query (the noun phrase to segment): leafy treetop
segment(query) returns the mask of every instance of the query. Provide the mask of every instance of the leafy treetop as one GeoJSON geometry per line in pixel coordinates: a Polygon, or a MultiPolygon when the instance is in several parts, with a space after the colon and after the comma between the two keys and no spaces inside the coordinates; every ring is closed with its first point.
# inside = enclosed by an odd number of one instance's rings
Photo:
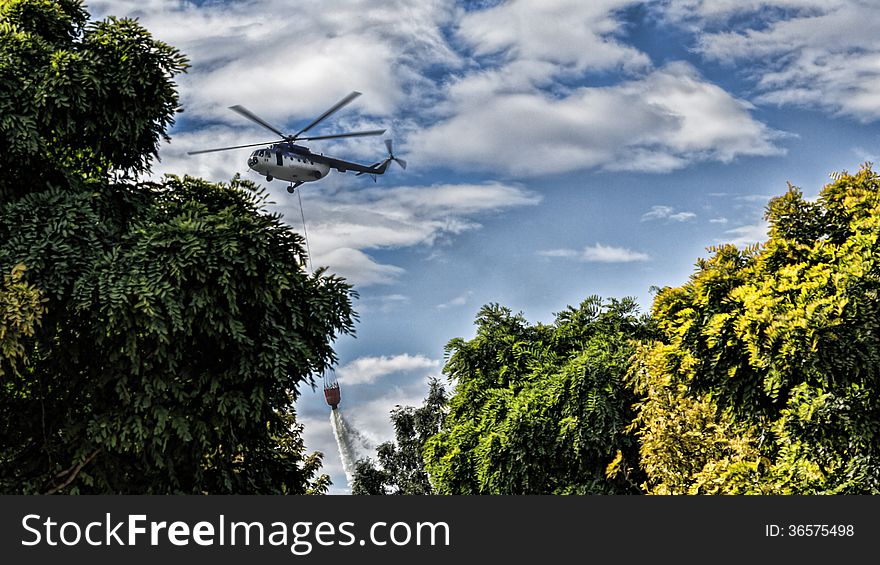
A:
{"type": "Polygon", "coordinates": [[[385,494],[422,495],[435,494],[425,469],[423,453],[425,443],[427,439],[439,432],[445,416],[447,397],[443,385],[435,377],[429,381],[429,392],[420,408],[398,406],[391,411],[391,418],[395,432],[395,441],[382,443],[377,449],[377,463],[369,459],[357,461],[352,488],[352,494],[380,495],[385,494]]]}
{"type": "Polygon", "coordinates": [[[656,296],[652,314],[663,338],[641,350],[635,385],[647,396],[640,408],[637,425],[642,441],[642,462],[649,476],[648,489],[663,492],[880,493],[880,297],[880,178],[867,164],[856,174],[837,174],[812,203],[795,186],[768,204],[769,242],[743,252],[730,245],[717,248],[713,257],[699,262],[697,271],[682,287],[665,289],[656,296]],[[678,421],[678,437],[668,432],[672,421],[678,421]]]}
{"type": "Polygon", "coordinates": [[[109,172],[140,173],[147,171],[179,108],[179,102],[173,78],[187,67],[186,59],[177,50],[154,38],[134,20],[110,18],[90,23],[80,0],[2,0],[0,5],[0,113],[0,201],[51,186],[66,186],[77,179],[101,177],[109,172]]]}
{"type": "Polygon", "coordinates": [[[647,321],[637,315],[637,306],[632,299],[604,301],[593,296],[578,306],[558,314],[553,325],[529,325],[522,316],[498,305],[483,306],[477,317],[477,335],[473,340],[453,339],[446,348],[450,355],[444,371],[456,384],[442,430],[427,441],[424,453],[430,479],[439,493],[470,494],[630,493],[638,490],[637,446],[634,438],[624,433],[632,418],[630,406],[636,399],[624,380],[633,347],[631,341],[649,335],[647,321]]]}
{"type": "Polygon", "coordinates": [[[2,0],[0,6],[0,271],[5,276],[0,291],[0,493],[301,493],[326,491],[328,477],[319,475],[321,454],[306,454],[292,405],[302,386],[337,360],[332,345],[337,335],[354,332],[351,286],[324,271],[306,272],[302,238],[275,214],[267,213],[265,191],[245,181],[216,184],[189,177],[167,177],[159,183],[135,182],[123,175],[146,171],[179,105],[173,79],[186,65],[178,51],[156,40],[134,21],[111,18],[92,24],[80,1],[2,0]]]}

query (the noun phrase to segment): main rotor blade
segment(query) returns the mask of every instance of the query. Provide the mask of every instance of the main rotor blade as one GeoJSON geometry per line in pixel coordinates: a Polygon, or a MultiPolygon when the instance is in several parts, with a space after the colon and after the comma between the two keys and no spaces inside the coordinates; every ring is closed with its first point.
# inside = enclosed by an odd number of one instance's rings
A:
{"type": "Polygon", "coordinates": [[[296,140],[318,140],[340,138],[382,135],[386,130],[374,130],[357,132],[353,132],[320,136],[306,137],[300,137],[296,140]]]}
{"type": "Polygon", "coordinates": [[[292,136],[293,138],[297,138],[300,134],[304,133],[337,111],[348,104],[362,94],[356,91],[353,91],[348,95],[337,103],[308,125],[292,136]]]}
{"type": "Polygon", "coordinates": [[[262,119],[246,108],[240,105],[235,105],[228,108],[250,120],[277,134],[283,139],[287,139],[287,136],[279,130],[262,119]]]}
{"type": "Polygon", "coordinates": [[[270,141],[268,142],[258,143],[242,145],[227,147],[210,149],[194,151],[187,152],[187,155],[194,155],[215,152],[258,146],[264,146],[269,145],[275,143],[275,141],[270,141]]]}

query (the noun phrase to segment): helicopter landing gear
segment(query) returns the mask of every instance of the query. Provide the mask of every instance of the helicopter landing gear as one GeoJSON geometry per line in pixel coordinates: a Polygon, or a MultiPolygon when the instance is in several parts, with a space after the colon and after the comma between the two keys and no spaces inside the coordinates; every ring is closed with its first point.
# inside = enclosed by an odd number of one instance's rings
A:
{"type": "Polygon", "coordinates": [[[266,177],[266,181],[269,182],[271,182],[272,181],[274,177],[271,175],[267,175],[266,177]]]}
{"type": "Polygon", "coordinates": [[[304,183],[302,182],[297,182],[291,184],[287,186],[287,192],[291,194],[293,194],[296,188],[302,184],[304,183]]]}

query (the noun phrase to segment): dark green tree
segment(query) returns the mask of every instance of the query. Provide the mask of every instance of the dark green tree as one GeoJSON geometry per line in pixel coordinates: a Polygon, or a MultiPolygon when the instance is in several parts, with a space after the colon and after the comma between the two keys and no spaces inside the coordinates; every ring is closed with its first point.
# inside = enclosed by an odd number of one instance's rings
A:
{"type": "Polygon", "coordinates": [[[642,443],[642,463],[648,475],[647,489],[662,493],[880,494],[880,274],[880,177],[867,165],[855,174],[839,174],[822,190],[817,201],[809,202],[795,186],[768,204],[769,241],[743,252],[730,245],[717,248],[713,257],[698,262],[698,269],[684,286],[664,289],[655,299],[653,313],[662,339],[642,348],[633,380],[644,395],[636,424],[642,443]]]}
{"type": "Polygon", "coordinates": [[[395,431],[395,441],[383,443],[377,447],[377,460],[375,464],[371,459],[357,461],[352,488],[352,494],[380,495],[385,494],[422,495],[434,493],[426,472],[423,455],[424,445],[428,439],[440,431],[445,415],[447,399],[444,387],[439,380],[431,378],[429,385],[429,392],[420,408],[396,406],[391,413],[391,418],[395,431]]]}
{"type": "Polygon", "coordinates": [[[107,173],[132,174],[146,172],[179,107],[178,96],[172,78],[187,67],[185,57],[168,45],[155,39],[134,20],[110,18],[92,23],[79,0],[3,0],[0,4],[0,169],[0,200],[44,190],[48,185],[64,187],[81,178],[105,178],[107,173]]]}
{"type": "MultiPolygon", "coordinates": [[[[0,492],[139,493],[304,493],[326,491],[328,478],[319,474],[321,454],[306,455],[293,407],[299,388],[336,361],[332,345],[336,335],[353,332],[352,291],[344,281],[321,270],[307,273],[302,238],[265,208],[265,194],[255,185],[238,179],[219,185],[188,177],[168,177],[159,183],[128,181],[124,176],[146,171],[178,105],[173,76],[183,68],[183,57],[128,19],[91,23],[78,1],[16,0],[0,2],[0,137],[5,145],[0,155],[0,271],[16,277],[8,281],[22,299],[40,304],[23,323],[11,319],[2,301],[0,327],[16,328],[14,369],[0,376],[0,492]]],[[[0,366],[12,367],[8,354],[0,366]]]]}
{"type": "Polygon", "coordinates": [[[633,415],[630,407],[637,398],[625,382],[629,360],[634,351],[633,341],[647,336],[650,328],[632,299],[603,301],[593,296],[577,307],[558,313],[554,325],[529,325],[523,317],[497,305],[484,306],[477,315],[477,335],[473,340],[454,339],[446,346],[449,357],[443,372],[456,384],[442,431],[429,439],[425,447],[425,462],[433,485],[440,494],[492,494],[637,493],[641,476],[638,469],[638,448],[635,438],[625,433],[633,415]]]}
{"type": "Polygon", "coordinates": [[[359,459],[355,464],[354,474],[351,491],[353,495],[385,495],[389,494],[388,490],[392,479],[388,473],[379,467],[370,459],[359,459]]]}

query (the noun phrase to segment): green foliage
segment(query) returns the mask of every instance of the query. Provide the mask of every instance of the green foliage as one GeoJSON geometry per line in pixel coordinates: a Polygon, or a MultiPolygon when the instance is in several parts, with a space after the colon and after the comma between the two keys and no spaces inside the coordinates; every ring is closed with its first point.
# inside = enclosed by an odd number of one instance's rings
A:
{"type": "MultiPolygon", "coordinates": [[[[187,67],[185,57],[129,19],[91,22],[80,0],[0,0],[0,493],[324,493],[329,484],[318,453],[307,455],[293,408],[300,387],[337,361],[331,344],[338,334],[353,333],[352,288],[324,271],[305,272],[302,239],[265,208],[265,194],[238,177],[226,185],[172,176],[157,184],[130,180],[148,170],[180,104],[173,79],[187,67]]],[[[713,249],[684,286],[659,290],[650,321],[639,317],[633,300],[604,302],[595,296],[558,314],[553,324],[534,324],[496,304],[478,312],[476,338],[450,340],[445,374],[456,384],[450,400],[436,381],[423,407],[394,409],[396,441],[380,445],[376,461],[358,462],[354,493],[526,494],[567,493],[750,494],[879,494],[880,488],[880,179],[867,165],[855,174],[838,174],[813,203],[794,187],[768,204],[769,242],[743,251],[729,245],[713,249]]]]}
{"type": "Polygon", "coordinates": [[[99,22],[88,22],[88,16],[79,0],[3,0],[0,4],[0,182],[0,201],[43,189],[48,185],[66,186],[75,178],[100,178],[110,171],[137,173],[147,171],[167,128],[173,124],[179,103],[172,78],[186,68],[186,59],[174,49],[154,38],[134,20],[109,18],[99,22]]]}
{"type": "Polygon", "coordinates": [[[425,468],[423,453],[426,440],[440,431],[444,420],[447,398],[444,387],[437,379],[430,379],[429,392],[420,408],[397,406],[391,413],[391,418],[395,431],[395,441],[382,443],[377,449],[377,458],[378,468],[370,459],[357,461],[352,488],[352,494],[380,495],[385,494],[422,495],[434,493],[425,468]]]}
{"type": "Polygon", "coordinates": [[[334,276],[304,273],[302,240],[277,218],[262,211],[265,196],[244,180],[221,186],[196,179],[169,177],[165,183],[130,186],[91,184],[92,193],[51,190],[31,194],[0,209],[0,265],[27,263],[32,282],[44,292],[49,305],[35,343],[28,351],[29,372],[9,382],[0,403],[4,424],[0,488],[5,491],[48,489],[59,475],[96,452],[101,452],[78,474],[78,492],[301,492],[315,465],[301,467],[299,431],[285,419],[298,386],[336,360],[331,344],[336,333],[353,331],[349,286],[334,276]]]}
{"type": "Polygon", "coordinates": [[[642,460],[649,477],[648,489],[662,492],[880,493],[880,346],[878,289],[880,285],[880,181],[868,165],[855,174],[840,174],[822,190],[817,202],[807,202],[796,187],[769,203],[770,240],[761,247],[741,252],[728,245],[715,250],[714,257],[699,262],[697,271],[683,287],[662,290],[655,299],[653,314],[663,339],[643,349],[634,381],[647,398],[640,406],[637,427],[642,440],[642,460]],[[680,432],[669,433],[674,421],[680,432]]]}
{"type": "Polygon", "coordinates": [[[27,340],[33,337],[45,312],[44,300],[38,288],[28,283],[24,277],[26,268],[22,263],[12,267],[11,271],[3,276],[3,283],[0,287],[0,386],[4,386],[3,381],[4,374],[9,373],[20,375],[20,364],[27,364],[26,349],[27,340]]]}
{"type": "Polygon", "coordinates": [[[179,104],[173,78],[186,67],[184,58],[131,20],[112,19],[90,24],[80,1],[2,0],[0,10],[0,272],[8,274],[0,291],[0,493],[325,493],[330,478],[319,474],[321,454],[306,455],[292,406],[301,385],[337,361],[331,344],[337,335],[354,331],[350,285],[322,271],[306,273],[302,238],[265,209],[265,194],[251,183],[235,179],[230,184],[214,184],[190,177],[167,177],[162,183],[134,183],[125,176],[147,170],[179,104]]]}
{"type": "Polygon", "coordinates": [[[426,467],[437,492],[445,494],[544,494],[635,493],[641,477],[637,467],[638,449],[635,438],[625,434],[632,418],[630,407],[636,398],[624,379],[634,347],[631,341],[649,336],[647,321],[637,316],[637,307],[631,299],[606,303],[594,296],[557,315],[554,325],[529,325],[523,317],[495,304],[483,307],[477,316],[477,335],[473,340],[453,339],[447,346],[449,357],[444,371],[456,384],[442,431],[429,439],[425,447],[426,467]]]}
{"type": "Polygon", "coordinates": [[[392,481],[390,474],[383,469],[378,467],[370,458],[358,460],[355,464],[354,476],[351,491],[352,495],[388,495],[389,485],[392,481]]]}

